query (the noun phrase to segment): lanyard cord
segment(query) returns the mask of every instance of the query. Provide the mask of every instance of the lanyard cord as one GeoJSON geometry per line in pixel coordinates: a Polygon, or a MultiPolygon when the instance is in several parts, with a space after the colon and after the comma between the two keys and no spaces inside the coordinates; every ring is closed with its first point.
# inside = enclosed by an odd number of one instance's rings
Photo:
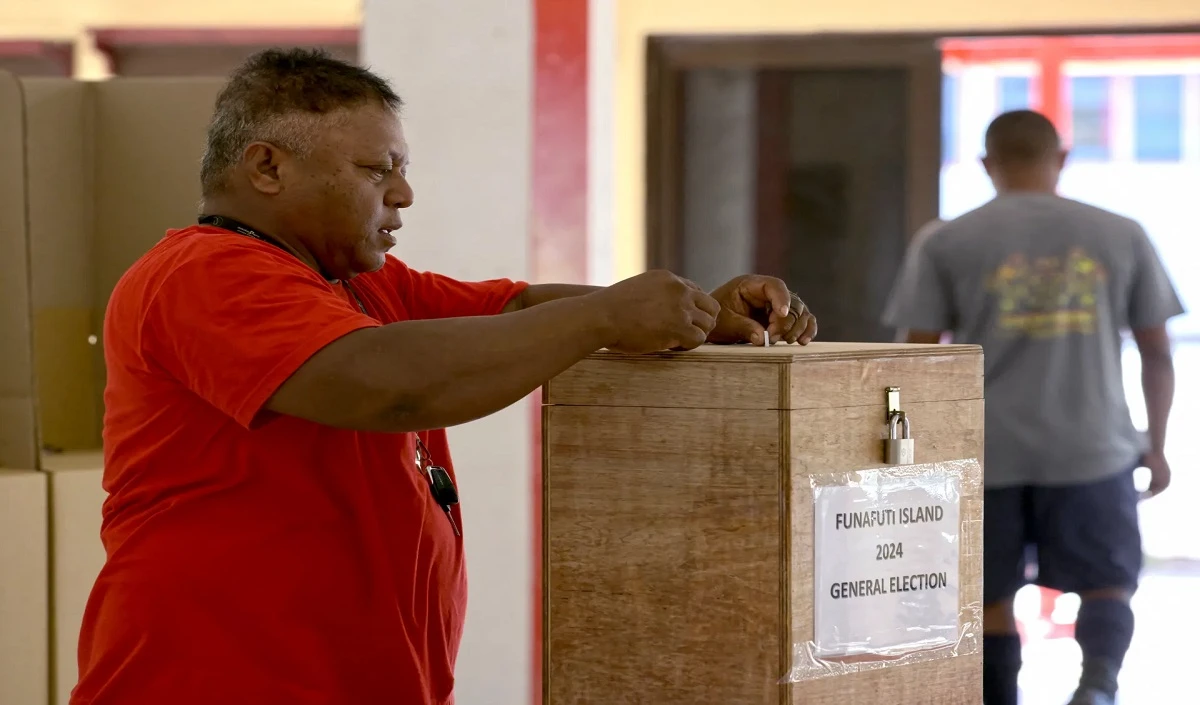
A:
{"type": "MultiPolygon", "coordinates": [[[[258,240],[274,246],[288,253],[293,254],[278,241],[274,238],[258,231],[234,219],[225,216],[213,215],[204,215],[198,218],[198,223],[202,225],[208,225],[219,228],[258,240]]],[[[361,313],[365,315],[369,315],[362,301],[355,290],[348,281],[328,280],[331,284],[340,283],[349,291],[361,313]]]]}

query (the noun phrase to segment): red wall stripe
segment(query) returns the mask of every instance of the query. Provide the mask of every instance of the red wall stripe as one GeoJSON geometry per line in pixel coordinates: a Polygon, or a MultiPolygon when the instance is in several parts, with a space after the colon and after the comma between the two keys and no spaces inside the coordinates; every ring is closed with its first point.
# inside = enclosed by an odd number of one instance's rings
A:
{"type": "MultiPolygon", "coordinates": [[[[534,0],[535,36],[531,231],[530,236],[531,277],[532,282],[556,282],[585,283],[587,278],[588,62],[588,0],[534,0]]],[[[543,651],[542,572],[543,543],[542,538],[541,393],[533,395],[532,414],[533,444],[532,489],[532,647],[531,700],[534,705],[542,704],[542,655],[543,651]]]]}
{"type": "Polygon", "coordinates": [[[1173,35],[1143,35],[1099,36],[1095,35],[973,38],[946,39],[940,43],[944,58],[965,63],[984,63],[1023,60],[1037,61],[1050,44],[1061,61],[1151,60],[1191,59],[1200,55],[1200,34],[1177,34],[1173,35]]]}

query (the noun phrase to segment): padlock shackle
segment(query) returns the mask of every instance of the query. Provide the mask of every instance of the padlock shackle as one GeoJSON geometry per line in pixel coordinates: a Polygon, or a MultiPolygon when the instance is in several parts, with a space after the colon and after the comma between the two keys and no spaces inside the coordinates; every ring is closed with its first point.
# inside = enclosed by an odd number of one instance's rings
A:
{"type": "Polygon", "coordinates": [[[911,438],[911,429],[910,422],[905,412],[901,411],[897,411],[890,416],[888,427],[889,440],[899,440],[911,438]],[[896,435],[898,431],[902,433],[901,437],[896,435]]]}

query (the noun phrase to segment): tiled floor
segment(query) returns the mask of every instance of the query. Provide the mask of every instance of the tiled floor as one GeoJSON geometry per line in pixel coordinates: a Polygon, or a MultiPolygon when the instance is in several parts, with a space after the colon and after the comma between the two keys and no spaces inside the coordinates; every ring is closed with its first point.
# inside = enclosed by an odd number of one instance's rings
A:
{"type": "MultiPolygon", "coordinates": [[[[1200,594],[1200,572],[1155,570],[1144,576],[1141,588],[1133,601],[1138,628],[1121,677],[1120,705],[1181,705],[1200,702],[1196,684],[1197,671],[1196,656],[1200,651],[1200,610],[1197,605],[1200,594]]],[[[1022,705],[1065,705],[1073,691],[1079,675],[1080,652],[1073,639],[1029,642],[1024,649],[1024,668],[1021,675],[1022,705]]]]}

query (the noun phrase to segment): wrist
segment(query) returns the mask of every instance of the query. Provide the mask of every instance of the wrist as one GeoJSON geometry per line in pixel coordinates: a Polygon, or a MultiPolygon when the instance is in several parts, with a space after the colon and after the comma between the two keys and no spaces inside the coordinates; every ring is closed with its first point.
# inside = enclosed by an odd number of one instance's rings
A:
{"type": "Polygon", "coordinates": [[[600,289],[591,293],[578,297],[578,301],[584,306],[584,316],[587,334],[595,349],[611,347],[619,342],[619,337],[618,327],[611,308],[604,294],[605,289],[600,289]]]}

